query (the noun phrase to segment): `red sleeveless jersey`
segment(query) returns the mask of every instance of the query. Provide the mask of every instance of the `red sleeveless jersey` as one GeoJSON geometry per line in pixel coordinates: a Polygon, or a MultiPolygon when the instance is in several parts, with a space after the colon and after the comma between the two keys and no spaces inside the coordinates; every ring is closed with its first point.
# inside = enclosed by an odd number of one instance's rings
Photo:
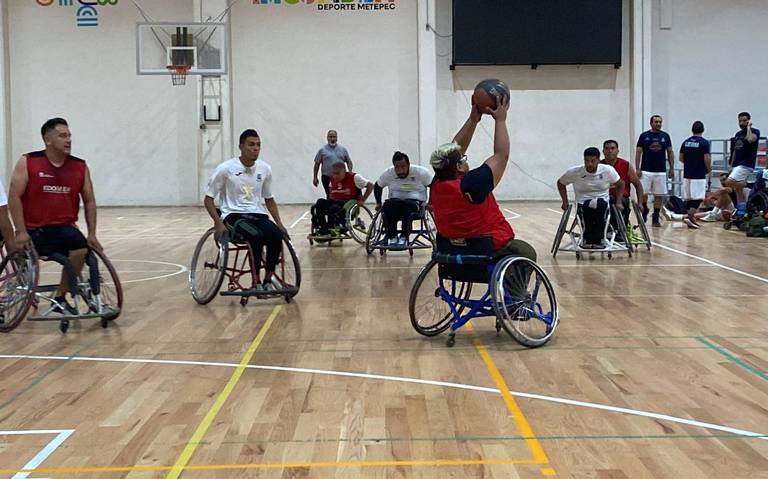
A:
{"type": "Polygon", "coordinates": [[[500,249],[515,237],[514,231],[501,212],[493,194],[489,193],[485,200],[479,204],[472,203],[465,197],[460,188],[461,179],[435,182],[431,188],[430,201],[432,205],[436,224],[438,231],[442,236],[453,239],[492,236],[494,249],[500,249]]]}
{"type": "MultiPolygon", "coordinates": [[[[617,158],[615,163],[613,166],[619,175],[621,180],[625,183],[624,191],[624,197],[629,199],[631,191],[631,185],[629,177],[629,162],[621,158],[617,158]]],[[[616,186],[611,187],[609,191],[611,196],[615,196],[616,186]]],[[[604,159],[601,163],[608,164],[604,159]]]]}
{"type": "Polygon", "coordinates": [[[74,225],[78,218],[80,196],[85,180],[86,164],[84,160],[69,155],[63,165],[59,167],[54,166],[48,159],[44,151],[39,151],[26,154],[28,179],[27,187],[22,196],[24,218],[27,228],[32,229],[52,225],[74,225]]]}
{"type": "Polygon", "coordinates": [[[354,180],[355,173],[351,172],[346,172],[344,178],[339,182],[335,177],[331,177],[330,188],[330,198],[333,200],[348,200],[357,198],[357,189],[354,180]]]}

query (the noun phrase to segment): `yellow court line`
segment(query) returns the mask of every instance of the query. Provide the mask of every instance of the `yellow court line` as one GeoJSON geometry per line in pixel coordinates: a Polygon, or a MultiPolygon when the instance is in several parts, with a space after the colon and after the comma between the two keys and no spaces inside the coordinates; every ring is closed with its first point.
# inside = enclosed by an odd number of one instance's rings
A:
{"type": "MultiPolygon", "coordinates": [[[[500,459],[454,460],[448,459],[446,460],[401,460],[319,462],[313,463],[280,463],[246,464],[194,465],[188,465],[178,466],[184,471],[248,470],[269,469],[312,468],[370,467],[399,467],[438,466],[442,467],[484,465],[533,465],[540,464],[534,459],[500,459]]],[[[122,472],[148,472],[171,471],[175,470],[177,466],[144,466],[137,465],[135,466],[75,467],[57,468],[15,469],[0,469],[0,474],[34,473],[39,474],[64,474],[122,472]]]]}
{"type": "Polygon", "coordinates": [[[542,447],[532,430],[529,424],[511,393],[503,377],[482,342],[476,335],[471,323],[467,323],[467,327],[473,334],[473,342],[484,362],[490,375],[494,381],[501,394],[508,409],[519,428],[522,436],[526,437],[525,441],[532,453],[534,461],[538,464],[548,464],[549,460],[542,447]]]}
{"type": "Polygon", "coordinates": [[[173,466],[171,467],[166,479],[177,479],[185,469],[189,461],[220,410],[234,389],[263,339],[273,322],[282,309],[281,304],[274,308],[259,332],[252,342],[239,364],[232,374],[228,382],[197,428],[173,466]]]}

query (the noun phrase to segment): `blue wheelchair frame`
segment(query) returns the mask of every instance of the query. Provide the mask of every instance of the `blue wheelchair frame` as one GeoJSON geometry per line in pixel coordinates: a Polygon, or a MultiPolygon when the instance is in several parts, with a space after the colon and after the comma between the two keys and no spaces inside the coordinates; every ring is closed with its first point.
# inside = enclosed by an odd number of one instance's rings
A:
{"type": "MultiPolygon", "coordinates": [[[[492,316],[496,318],[496,329],[498,333],[503,328],[518,342],[529,347],[539,347],[548,341],[558,323],[557,304],[552,287],[542,269],[529,259],[510,255],[499,258],[487,255],[475,255],[453,254],[434,252],[431,261],[421,273],[420,278],[425,277],[432,268],[437,266],[439,281],[436,293],[448,306],[452,318],[449,327],[451,331],[447,343],[449,347],[455,345],[455,332],[475,317],[492,316]],[[515,267],[523,263],[538,275],[533,289],[522,299],[514,299],[501,283],[508,267],[515,267]],[[532,339],[504,321],[524,321],[532,319],[539,320],[546,324],[546,335],[542,338],[532,339]],[[538,302],[542,285],[547,290],[553,310],[546,313],[538,302]],[[485,283],[487,288],[480,299],[470,299],[472,283],[485,283]],[[467,271],[456,275],[446,270],[455,265],[467,266],[467,271]],[[457,285],[462,285],[462,289],[457,292],[457,285]],[[450,287],[444,283],[450,281],[450,287]],[[510,310],[514,317],[510,317],[510,310]],[[469,310],[462,314],[465,309],[469,310]]],[[[421,284],[418,279],[411,294],[411,319],[415,329],[422,334],[431,335],[438,334],[448,328],[448,325],[428,334],[421,331],[416,319],[414,309],[415,296],[421,284]]]]}

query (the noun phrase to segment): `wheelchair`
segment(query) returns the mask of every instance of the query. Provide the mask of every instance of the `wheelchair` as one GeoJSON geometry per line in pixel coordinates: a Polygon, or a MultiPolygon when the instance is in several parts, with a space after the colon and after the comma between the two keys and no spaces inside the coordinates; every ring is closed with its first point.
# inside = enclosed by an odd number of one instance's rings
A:
{"type": "Polygon", "coordinates": [[[377,211],[373,219],[367,234],[365,244],[367,254],[371,254],[377,249],[382,257],[388,251],[400,251],[407,250],[412,257],[415,249],[431,249],[434,247],[436,232],[435,222],[431,212],[426,205],[422,205],[418,213],[412,214],[410,220],[413,225],[414,220],[419,222],[419,227],[412,229],[406,246],[391,246],[386,243],[385,217],[382,210],[377,211]]]}
{"type": "Polygon", "coordinates": [[[264,267],[263,261],[259,264],[255,264],[253,251],[249,243],[236,236],[232,237],[227,232],[217,241],[214,228],[210,228],[203,235],[196,245],[189,270],[189,286],[193,299],[200,305],[208,304],[216,295],[240,297],[240,305],[246,306],[250,297],[261,299],[281,297],[289,304],[300,290],[301,274],[298,257],[288,237],[283,236],[281,254],[273,278],[283,287],[269,291],[258,288],[260,272],[264,267]],[[220,291],[225,278],[227,279],[227,287],[225,291],[220,291]]]}
{"type": "MultiPolygon", "coordinates": [[[[307,237],[311,246],[316,243],[330,245],[331,242],[336,241],[342,242],[346,239],[352,239],[361,245],[366,243],[366,239],[369,228],[373,220],[373,215],[369,208],[364,205],[359,205],[356,200],[348,200],[343,207],[344,211],[341,221],[334,225],[328,225],[339,229],[337,234],[320,234],[315,229],[313,224],[312,230],[307,237]]],[[[311,214],[314,218],[315,212],[315,206],[313,205],[311,209],[311,214]]]]}
{"type": "Polygon", "coordinates": [[[523,257],[509,255],[503,256],[494,256],[491,237],[482,237],[463,240],[451,240],[437,236],[436,249],[430,261],[420,272],[411,290],[409,300],[409,314],[412,326],[418,333],[429,337],[439,335],[450,328],[447,346],[454,347],[456,331],[471,319],[482,316],[494,316],[497,334],[503,329],[521,345],[531,348],[541,347],[551,339],[559,322],[558,306],[554,290],[546,274],[535,262],[523,257]],[[479,299],[472,297],[474,284],[483,284],[487,287],[479,299]]]}
{"type": "MultiPolygon", "coordinates": [[[[574,215],[573,220],[569,223],[571,213],[578,208],[577,204],[571,202],[562,216],[550,251],[554,258],[559,251],[574,252],[579,260],[585,253],[591,255],[599,252],[602,256],[607,255],[610,260],[615,252],[625,252],[632,258],[634,247],[631,234],[624,222],[624,218],[614,204],[610,203],[606,210],[605,225],[603,236],[604,247],[598,249],[586,248],[583,242],[584,223],[582,218],[578,213],[574,215]],[[571,242],[561,246],[563,238],[566,234],[571,242]],[[612,225],[612,218],[617,226],[612,225]]],[[[644,222],[640,221],[641,230],[647,234],[644,222]]]]}
{"type": "Polygon", "coordinates": [[[101,251],[90,249],[80,276],[76,275],[68,257],[58,253],[45,257],[39,257],[34,250],[17,251],[3,257],[0,267],[0,332],[10,332],[27,316],[31,307],[37,313],[27,319],[31,321],[58,321],[60,332],[67,333],[71,321],[98,318],[103,328],[119,317],[122,309],[123,293],[119,278],[112,264],[101,251]],[[40,260],[60,264],[70,285],[75,285],[74,292],[70,291],[72,312],[53,298],[59,284],[39,285],[40,260]],[[41,311],[41,303],[48,305],[46,311],[41,311]]]}

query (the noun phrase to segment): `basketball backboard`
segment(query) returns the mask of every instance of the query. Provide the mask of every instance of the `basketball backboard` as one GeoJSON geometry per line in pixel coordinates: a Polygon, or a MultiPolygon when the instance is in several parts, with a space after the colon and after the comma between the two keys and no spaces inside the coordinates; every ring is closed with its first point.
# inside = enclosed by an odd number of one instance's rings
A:
{"type": "Polygon", "coordinates": [[[188,74],[193,75],[218,76],[227,74],[228,41],[227,23],[184,23],[162,22],[137,23],[137,75],[168,75],[172,73],[171,66],[190,66],[188,74]]]}

